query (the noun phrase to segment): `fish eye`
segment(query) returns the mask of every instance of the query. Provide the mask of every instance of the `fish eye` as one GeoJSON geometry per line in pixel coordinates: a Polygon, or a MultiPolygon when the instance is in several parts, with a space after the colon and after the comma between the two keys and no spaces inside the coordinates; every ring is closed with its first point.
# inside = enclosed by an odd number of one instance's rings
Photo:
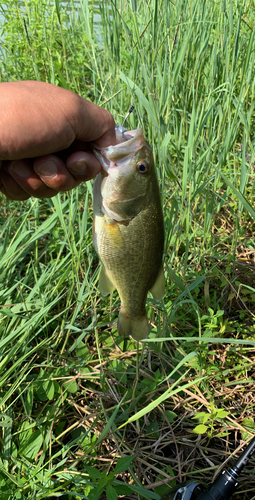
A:
{"type": "Polygon", "coordinates": [[[148,168],[148,164],[145,162],[139,162],[137,165],[137,171],[141,174],[145,174],[147,173],[149,169],[148,168]]]}

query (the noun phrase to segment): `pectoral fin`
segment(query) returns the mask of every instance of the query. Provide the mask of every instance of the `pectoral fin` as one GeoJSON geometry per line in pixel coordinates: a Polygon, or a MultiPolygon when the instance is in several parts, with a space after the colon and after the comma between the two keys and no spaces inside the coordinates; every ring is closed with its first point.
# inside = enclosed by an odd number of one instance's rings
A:
{"type": "Polygon", "coordinates": [[[161,265],[160,271],[154,284],[150,290],[150,291],[152,294],[154,299],[158,301],[162,299],[165,293],[165,281],[163,269],[163,266],[161,265]]]}
{"type": "Polygon", "coordinates": [[[106,273],[104,266],[102,266],[99,279],[99,287],[100,293],[104,296],[105,296],[109,294],[115,289],[115,287],[106,273]]]}

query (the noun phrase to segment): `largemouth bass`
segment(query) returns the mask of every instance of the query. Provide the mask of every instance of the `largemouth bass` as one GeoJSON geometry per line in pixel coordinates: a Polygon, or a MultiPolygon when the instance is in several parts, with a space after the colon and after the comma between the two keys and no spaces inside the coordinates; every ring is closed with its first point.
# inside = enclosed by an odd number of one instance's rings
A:
{"type": "Polygon", "coordinates": [[[117,145],[106,148],[99,148],[94,144],[93,151],[103,168],[94,181],[93,206],[94,213],[93,234],[93,242],[102,263],[102,267],[99,280],[99,289],[103,296],[117,288],[121,301],[121,306],[117,326],[119,335],[125,337],[130,335],[138,341],[147,337],[149,330],[148,320],[145,307],[148,290],[156,300],[160,300],[164,294],[164,277],[162,263],[162,258],[164,242],[164,224],[158,182],[151,148],[143,135],[142,129],[127,131],[121,135],[121,126],[119,132],[117,128],[117,145]]]}

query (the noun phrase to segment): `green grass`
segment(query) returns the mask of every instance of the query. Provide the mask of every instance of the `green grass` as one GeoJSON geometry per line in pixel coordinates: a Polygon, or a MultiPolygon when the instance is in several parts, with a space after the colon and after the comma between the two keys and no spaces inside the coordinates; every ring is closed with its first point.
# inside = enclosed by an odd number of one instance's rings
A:
{"type": "MultiPolygon", "coordinates": [[[[0,491],[2,500],[19,499],[87,498],[95,500],[104,492],[109,500],[115,500],[120,495],[158,499],[170,486],[188,479],[211,481],[224,460],[233,465],[231,455],[237,446],[254,435],[255,295],[254,127],[255,7],[252,1],[130,0],[87,2],[51,2],[7,0],[2,19],[0,54],[0,80],[41,79],[73,90],[110,110],[119,125],[133,101],[136,109],[129,119],[130,128],[142,127],[153,149],[162,196],[166,237],[164,263],[167,293],[160,304],[149,297],[147,304],[151,325],[150,338],[141,345],[118,338],[116,327],[119,305],[117,292],[105,299],[98,292],[98,259],[92,244],[92,182],[50,200],[30,200],[20,203],[1,198],[0,309],[0,491]]],[[[233,499],[252,499],[255,486],[252,462],[242,473],[240,490],[233,499]]]]}

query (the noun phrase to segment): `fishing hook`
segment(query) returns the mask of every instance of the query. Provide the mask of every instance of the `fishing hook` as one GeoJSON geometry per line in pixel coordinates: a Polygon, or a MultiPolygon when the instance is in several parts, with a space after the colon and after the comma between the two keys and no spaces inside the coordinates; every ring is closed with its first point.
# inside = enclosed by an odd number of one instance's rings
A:
{"type": "Polygon", "coordinates": [[[123,139],[127,141],[128,140],[132,137],[131,136],[127,136],[127,138],[125,135],[127,131],[124,127],[124,124],[127,119],[132,112],[133,112],[135,106],[136,105],[132,104],[128,112],[125,117],[123,122],[121,126],[117,127],[120,132],[121,132],[123,139]]]}

